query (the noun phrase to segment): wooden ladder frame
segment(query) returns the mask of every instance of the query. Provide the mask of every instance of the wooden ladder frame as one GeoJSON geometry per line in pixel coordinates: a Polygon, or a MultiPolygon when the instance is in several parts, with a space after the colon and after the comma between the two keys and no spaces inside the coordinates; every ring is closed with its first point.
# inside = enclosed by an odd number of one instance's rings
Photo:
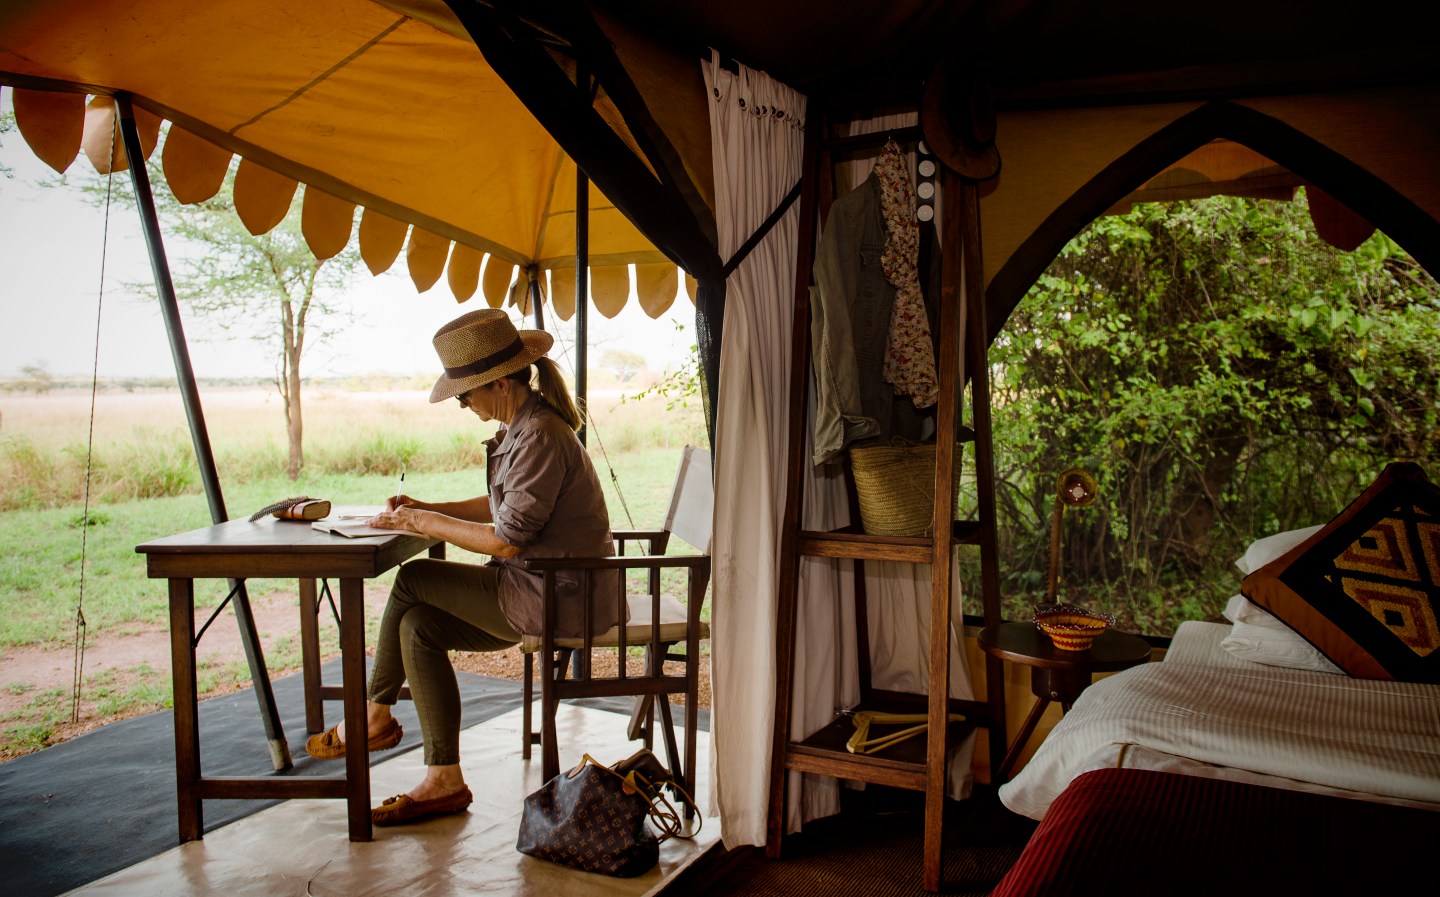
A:
{"type": "Polygon", "coordinates": [[[839,153],[880,145],[889,136],[903,142],[922,138],[919,127],[848,138],[829,137],[829,115],[813,109],[806,131],[790,378],[787,483],[780,555],[776,642],[777,676],[766,852],[772,859],[783,855],[787,772],[800,771],[922,791],[926,794],[922,877],[925,890],[939,891],[947,750],[961,728],[987,727],[991,758],[1005,756],[1005,707],[1001,661],[986,654],[986,699],[980,702],[949,698],[949,634],[951,630],[952,549],[960,543],[979,546],[983,616],[986,626],[1000,623],[1000,591],[995,536],[995,476],[992,447],[978,186],[941,165],[943,205],[942,279],[939,314],[937,437],[933,521],[931,537],[886,537],[848,531],[832,533],[802,531],[800,523],[805,474],[806,406],[810,360],[810,287],[818,224],[834,199],[834,160],[839,153]],[[804,556],[931,563],[930,663],[927,695],[908,695],[871,689],[862,574],[857,576],[857,626],[862,698],[858,709],[892,710],[925,706],[929,732],[941,735],[913,740],[908,757],[897,747],[891,756],[852,754],[843,749],[850,727],[848,715],[799,742],[789,732],[794,671],[799,562],[804,556]],[[955,434],[960,433],[956,397],[963,389],[958,341],[963,308],[966,339],[965,374],[971,384],[977,491],[976,520],[953,521],[955,434]],[[968,722],[956,726],[947,721],[950,712],[964,713],[968,722]]]}

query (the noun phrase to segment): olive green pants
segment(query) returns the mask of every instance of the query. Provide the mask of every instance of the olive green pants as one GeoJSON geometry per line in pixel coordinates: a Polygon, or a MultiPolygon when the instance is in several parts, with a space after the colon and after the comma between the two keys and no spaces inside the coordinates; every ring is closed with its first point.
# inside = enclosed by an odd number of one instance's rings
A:
{"type": "Polygon", "coordinates": [[[518,643],[520,638],[498,607],[498,570],[491,567],[421,558],[400,567],[380,623],[376,651],[368,697],[373,703],[395,705],[407,680],[421,726],[426,766],[459,764],[459,735],[461,727],[461,703],[456,677],[448,655],[449,650],[498,651],[518,643]]]}

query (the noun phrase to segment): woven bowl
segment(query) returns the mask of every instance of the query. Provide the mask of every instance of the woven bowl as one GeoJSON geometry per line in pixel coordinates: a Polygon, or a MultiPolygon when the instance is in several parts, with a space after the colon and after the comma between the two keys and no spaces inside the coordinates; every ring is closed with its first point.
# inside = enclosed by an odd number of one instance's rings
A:
{"type": "Polygon", "coordinates": [[[1116,617],[1107,613],[1092,611],[1072,605],[1043,605],[1035,609],[1035,621],[1038,628],[1045,632],[1057,649],[1072,651],[1081,651],[1089,649],[1094,640],[1116,622],[1116,617]]]}

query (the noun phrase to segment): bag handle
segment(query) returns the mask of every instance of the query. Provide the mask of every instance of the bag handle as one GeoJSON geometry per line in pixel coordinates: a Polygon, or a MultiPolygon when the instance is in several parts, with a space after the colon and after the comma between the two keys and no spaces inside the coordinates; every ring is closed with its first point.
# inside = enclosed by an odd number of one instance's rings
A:
{"type": "Polygon", "coordinates": [[[674,837],[687,840],[695,838],[703,827],[703,818],[692,796],[673,780],[658,785],[651,782],[638,772],[632,771],[625,777],[630,787],[645,795],[649,803],[649,813],[651,822],[661,834],[661,841],[674,837]],[[684,824],[678,811],[665,795],[664,790],[666,786],[673,788],[695,811],[697,823],[693,831],[684,834],[684,824]]]}
{"type": "Polygon", "coordinates": [[[602,764],[586,752],[580,764],[565,775],[571,779],[588,763],[621,779],[626,793],[633,793],[645,800],[650,822],[660,834],[659,839],[662,843],[672,837],[688,840],[693,839],[703,829],[703,816],[692,796],[673,780],[658,785],[634,770],[622,776],[612,768],[602,764]],[[664,793],[665,786],[673,787],[695,811],[697,823],[693,831],[684,834],[684,824],[680,814],[664,793]]]}

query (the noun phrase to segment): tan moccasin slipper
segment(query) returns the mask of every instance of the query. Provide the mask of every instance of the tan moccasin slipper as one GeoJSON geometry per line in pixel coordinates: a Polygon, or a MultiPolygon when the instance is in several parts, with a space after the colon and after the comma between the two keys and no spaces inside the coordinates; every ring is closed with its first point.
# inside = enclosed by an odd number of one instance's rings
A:
{"type": "Polygon", "coordinates": [[[371,810],[372,824],[376,826],[393,826],[432,817],[463,812],[473,801],[473,796],[468,787],[463,787],[461,791],[431,800],[418,801],[405,794],[397,795],[387,799],[378,807],[371,810]]]}
{"type": "MultiPolygon", "coordinates": [[[[338,737],[338,725],[319,735],[311,736],[306,743],[306,752],[312,757],[323,760],[344,759],[346,752],[345,743],[338,737]]],[[[403,729],[397,720],[392,717],[389,726],[379,734],[372,736],[368,739],[368,750],[372,752],[389,749],[398,745],[403,736],[403,729]]]]}

